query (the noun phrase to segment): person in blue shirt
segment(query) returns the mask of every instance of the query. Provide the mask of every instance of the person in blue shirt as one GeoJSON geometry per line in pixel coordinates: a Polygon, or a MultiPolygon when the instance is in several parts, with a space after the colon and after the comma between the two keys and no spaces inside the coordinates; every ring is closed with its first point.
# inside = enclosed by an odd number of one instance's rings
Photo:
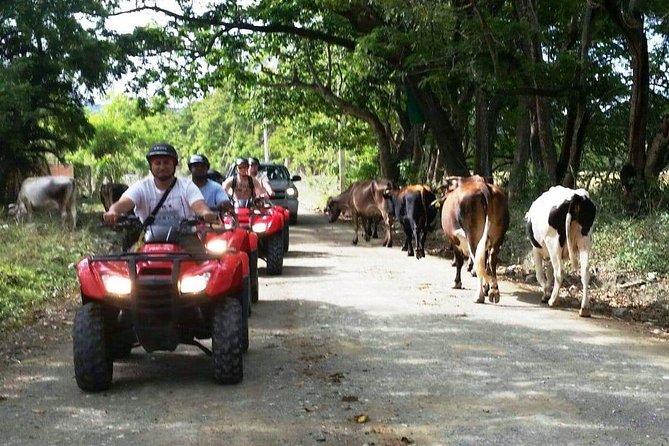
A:
{"type": "Polygon", "coordinates": [[[191,156],[188,165],[193,183],[200,189],[205,201],[210,208],[222,211],[228,209],[231,205],[228,195],[220,184],[208,178],[208,173],[210,166],[209,161],[205,155],[196,154],[191,156]]]}

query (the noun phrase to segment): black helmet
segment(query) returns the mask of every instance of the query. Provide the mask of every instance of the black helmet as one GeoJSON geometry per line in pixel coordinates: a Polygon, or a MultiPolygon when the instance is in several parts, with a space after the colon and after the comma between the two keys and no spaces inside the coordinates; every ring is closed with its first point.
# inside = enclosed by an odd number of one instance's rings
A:
{"type": "Polygon", "coordinates": [[[253,157],[249,157],[248,160],[249,165],[259,165],[260,163],[258,158],[253,157]]]}
{"type": "Polygon", "coordinates": [[[244,165],[248,166],[249,164],[248,160],[247,159],[242,157],[238,157],[235,163],[237,167],[244,166],[244,165]]]}
{"type": "Polygon", "coordinates": [[[150,159],[155,156],[168,156],[174,158],[178,165],[178,155],[174,147],[167,143],[159,143],[153,145],[148,152],[146,156],[147,161],[150,163],[150,159]]]}
{"type": "Polygon", "coordinates": [[[205,164],[209,169],[210,165],[208,158],[205,155],[195,154],[190,157],[188,164],[189,170],[192,164],[195,164],[200,163],[205,164]]]}

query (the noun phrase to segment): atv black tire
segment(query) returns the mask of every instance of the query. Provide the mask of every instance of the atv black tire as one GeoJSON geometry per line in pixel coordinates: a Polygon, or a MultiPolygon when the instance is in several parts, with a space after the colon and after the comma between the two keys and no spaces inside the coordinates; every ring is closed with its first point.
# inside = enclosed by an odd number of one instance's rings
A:
{"type": "Polygon", "coordinates": [[[106,390],[110,387],[112,381],[113,367],[113,358],[106,332],[104,308],[100,304],[91,302],[80,307],[76,312],[73,327],[73,355],[75,374],[77,385],[86,392],[94,392],[106,390]]]}
{"type": "Polygon", "coordinates": [[[248,318],[250,314],[251,302],[251,284],[250,277],[246,276],[243,280],[244,284],[242,291],[239,297],[242,302],[242,348],[242,352],[248,351],[249,345],[249,333],[248,318]]]}
{"type": "Polygon", "coordinates": [[[284,253],[288,252],[289,248],[289,241],[290,233],[289,228],[291,227],[287,224],[285,224],[283,230],[283,249],[284,253]]]}
{"type": "Polygon", "coordinates": [[[215,380],[221,384],[235,384],[240,382],[243,378],[242,335],[243,313],[242,303],[235,298],[225,298],[216,305],[212,325],[212,354],[215,380]]]}
{"type": "MultiPolygon", "coordinates": [[[[259,298],[258,268],[258,251],[256,250],[251,253],[250,258],[250,270],[251,292],[251,302],[254,303],[258,302],[259,298]]],[[[251,313],[251,309],[249,309],[249,314],[251,313]]]]}
{"type": "Polygon", "coordinates": [[[270,275],[282,275],[284,253],[283,248],[283,232],[269,236],[266,241],[266,252],[267,274],[270,275]]]}
{"type": "Polygon", "coordinates": [[[111,349],[111,354],[113,359],[120,359],[127,358],[131,355],[132,347],[133,349],[133,344],[129,342],[125,341],[117,340],[112,339],[110,347],[111,349]]]}

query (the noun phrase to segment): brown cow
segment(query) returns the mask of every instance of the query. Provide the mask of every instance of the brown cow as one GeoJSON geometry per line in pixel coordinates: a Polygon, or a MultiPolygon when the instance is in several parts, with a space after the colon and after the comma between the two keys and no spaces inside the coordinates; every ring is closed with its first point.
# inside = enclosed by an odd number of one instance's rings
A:
{"type": "MultiPolygon", "coordinates": [[[[354,245],[358,243],[358,233],[361,219],[369,219],[379,216],[383,219],[386,232],[383,244],[383,246],[392,247],[392,214],[389,212],[384,194],[393,188],[393,183],[388,180],[365,180],[354,183],[342,193],[334,197],[329,197],[327,203],[325,211],[329,217],[329,222],[335,222],[343,210],[348,209],[352,217],[355,234],[352,242],[354,245]]],[[[364,230],[364,240],[369,241],[371,236],[370,231],[364,230]]]]}
{"type": "Polygon", "coordinates": [[[496,275],[497,257],[510,221],[507,197],[501,189],[486,182],[482,176],[472,176],[470,177],[450,177],[445,185],[446,193],[442,207],[442,228],[446,237],[452,245],[455,257],[456,275],[453,288],[462,288],[461,271],[466,255],[473,263],[478,280],[475,303],[483,303],[487,294],[490,302],[499,302],[499,292],[496,275]]]}

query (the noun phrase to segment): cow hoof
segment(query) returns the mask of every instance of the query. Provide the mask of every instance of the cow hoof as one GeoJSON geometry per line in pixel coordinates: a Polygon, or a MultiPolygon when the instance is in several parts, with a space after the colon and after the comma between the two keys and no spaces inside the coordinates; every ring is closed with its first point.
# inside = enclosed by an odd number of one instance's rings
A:
{"type": "Polygon", "coordinates": [[[485,296],[481,296],[475,300],[474,299],[474,303],[482,304],[485,303],[485,296]]]}
{"type": "Polygon", "coordinates": [[[368,242],[372,239],[370,237],[366,236],[364,236],[364,240],[367,242],[368,242]]]}
{"type": "Polygon", "coordinates": [[[453,289],[462,289],[463,287],[462,288],[462,283],[460,282],[454,282],[452,286],[453,289]]]}
{"type": "Polygon", "coordinates": [[[579,311],[579,316],[582,317],[591,317],[590,309],[588,308],[581,308],[579,311]]]}
{"type": "Polygon", "coordinates": [[[353,245],[357,245],[358,243],[358,241],[357,240],[353,240],[352,243],[353,245]]]}
{"type": "Polygon", "coordinates": [[[554,299],[549,299],[548,302],[548,306],[551,307],[557,307],[557,299],[553,300],[554,299]]]}
{"type": "Polygon", "coordinates": [[[401,250],[404,251],[408,251],[408,248],[406,247],[402,247],[401,250]]]}
{"type": "Polygon", "coordinates": [[[547,303],[549,300],[549,296],[543,296],[541,300],[542,303],[547,303]]]}
{"type": "Polygon", "coordinates": [[[500,298],[500,294],[498,290],[491,290],[489,294],[489,301],[496,304],[499,303],[500,298]]]}
{"type": "Polygon", "coordinates": [[[414,253],[413,252],[409,252],[408,251],[407,256],[412,257],[414,256],[414,253]]]}

